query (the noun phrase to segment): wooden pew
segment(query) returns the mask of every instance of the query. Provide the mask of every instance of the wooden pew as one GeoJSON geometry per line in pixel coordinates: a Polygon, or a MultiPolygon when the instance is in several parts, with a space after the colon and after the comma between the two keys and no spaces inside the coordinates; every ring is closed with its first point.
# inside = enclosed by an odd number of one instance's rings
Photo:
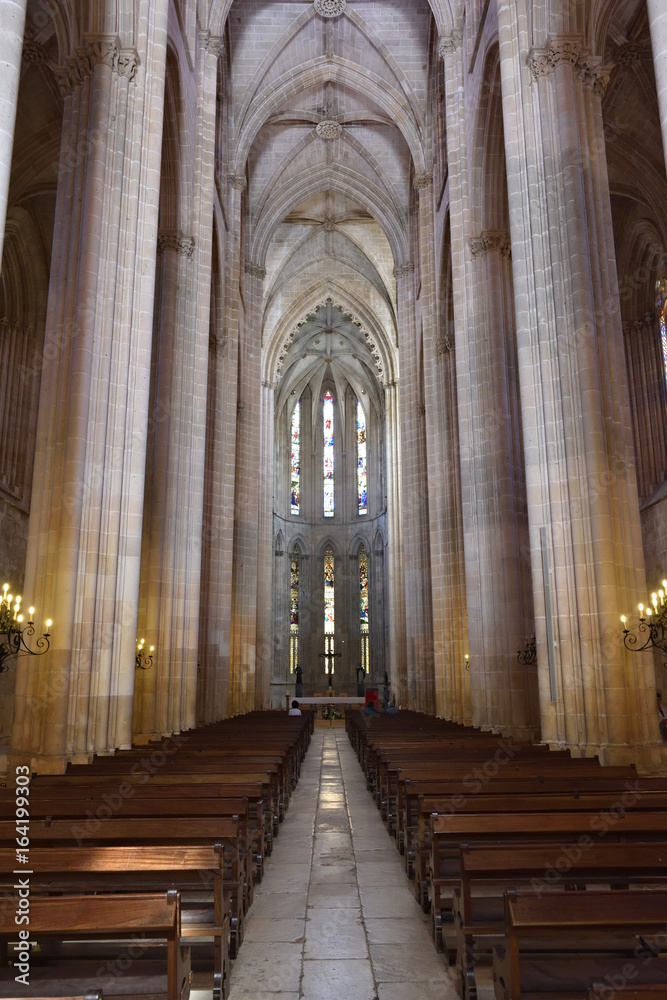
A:
{"type": "MultiPolygon", "coordinates": [[[[172,817],[167,824],[160,818],[110,818],[100,824],[100,829],[89,839],[84,842],[90,848],[100,845],[110,847],[146,845],[155,847],[196,846],[209,846],[218,850],[223,864],[223,886],[230,899],[231,921],[230,954],[235,957],[243,940],[246,916],[249,908],[249,884],[252,878],[246,847],[240,838],[238,817],[172,817]]],[[[30,818],[30,841],[32,846],[56,847],[82,846],[76,824],[64,819],[41,820],[30,818]]],[[[0,820],[0,847],[8,847],[15,843],[16,831],[14,821],[0,820]]]]}
{"type": "MultiPolygon", "coordinates": [[[[181,945],[180,901],[178,892],[170,891],[165,894],[147,894],[92,896],[34,897],[30,899],[29,920],[29,942],[41,942],[44,938],[73,939],[79,942],[112,939],[126,942],[136,948],[137,941],[164,938],[166,943],[166,960],[163,964],[166,975],[166,1000],[188,1000],[190,993],[190,949],[181,945]]],[[[13,985],[17,967],[5,968],[0,974],[0,989],[19,990],[21,997],[38,996],[51,979],[77,978],[82,974],[75,961],[70,973],[61,966],[55,969],[39,968],[32,959],[27,964],[31,984],[27,987],[13,985]]],[[[18,929],[4,922],[0,927],[0,943],[18,942],[18,929]]],[[[129,964],[134,975],[141,975],[142,967],[135,957],[129,964]]],[[[99,962],[95,962],[97,973],[99,979],[99,962]]]]}
{"type": "Polygon", "coordinates": [[[658,812],[629,812],[619,815],[583,811],[556,813],[471,814],[449,816],[433,815],[431,823],[432,837],[428,876],[428,892],[433,921],[434,941],[442,934],[442,919],[451,915],[451,906],[446,904],[442,891],[454,889],[460,882],[460,848],[466,843],[489,844],[538,842],[547,843],[574,842],[585,836],[596,842],[632,841],[659,842],[665,840],[665,814],[658,812]]]}
{"type": "Polygon", "coordinates": [[[590,837],[587,843],[466,845],[461,848],[459,884],[453,890],[453,922],[450,933],[454,940],[447,941],[447,951],[455,949],[459,991],[466,1000],[476,998],[475,967],[480,951],[480,937],[485,941],[484,950],[490,951],[489,939],[503,935],[505,929],[503,891],[509,887],[530,890],[540,898],[554,892],[593,885],[627,889],[630,885],[667,883],[667,843],[594,843],[590,837]]]}
{"type": "MultiPolygon", "coordinates": [[[[100,898],[114,898],[114,894],[177,891],[181,892],[181,938],[210,938],[213,942],[214,975],[213,980],[213,1000],[224,1000],[228,993],[229,973],[230,909],[223,887],[224,864],[221,847],[161,847],[143,846],[78,848],[74,847],[47,848],[30,846],[30,877],[31,907],[38,897],[54,893],[110,893],[100,898]],[[212,896],[212,905],[208,904],[211,919],[188,921],[188,911],[193,910],[197,915],[202,908],[201,902],[189,902],[188,897],[202,895],[212,896]]],[[[16,848],[0,848],[0,889],[9,895],[2,902],[2,924],[13,923],[16,904],[14,893],[16,848]]]]}
{"type": "Polygon", "coordinates": [[[667,891],[617,891],[571,892],[555,893],[539,898],[535,894],[507,892],[505,896],[506,934],[504,944],[494,946],[493,973],[496,1000],[537,1000],[541,997],[550,1000],[585,1000],[592,980],[607,982],[619,998],[625,996],[624,987],[659,983],[667,993],[667,958],[656,956],[646,945],[654,935],[664,943],[667,924],[667,891]]]}

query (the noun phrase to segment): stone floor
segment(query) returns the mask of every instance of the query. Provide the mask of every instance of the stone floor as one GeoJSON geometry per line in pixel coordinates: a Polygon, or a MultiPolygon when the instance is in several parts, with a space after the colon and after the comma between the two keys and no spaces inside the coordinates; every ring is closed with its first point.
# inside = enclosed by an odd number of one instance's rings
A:
{"type": "Polygon", "coordinates": [[[448,972],[432,943],[428,923],[414,899],[397,850],[385,830],[344,730],[317,730],[302,769],[301,777],[254,901],[248,922],[246,939],[233,966],[230,1000],[273,1000],[277,997],[293,1000],[458,1000],[448,972]]]}

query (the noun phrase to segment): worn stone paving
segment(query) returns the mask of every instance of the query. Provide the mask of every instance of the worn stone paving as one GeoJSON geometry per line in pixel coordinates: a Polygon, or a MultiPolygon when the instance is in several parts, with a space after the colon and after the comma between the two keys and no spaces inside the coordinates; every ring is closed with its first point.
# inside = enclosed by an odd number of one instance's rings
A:
{"type": "Polygon", "coordinates": [[[458,1000],[447,968],[431,942],[428,923],[415,900],[393,841],[387,834],[346,735],[343,729],[316,730],[286,817],[257,891],[247,926],[247,936],[232,970],[230,1000],[276,1000],[393,1000],[458,1000]]]}

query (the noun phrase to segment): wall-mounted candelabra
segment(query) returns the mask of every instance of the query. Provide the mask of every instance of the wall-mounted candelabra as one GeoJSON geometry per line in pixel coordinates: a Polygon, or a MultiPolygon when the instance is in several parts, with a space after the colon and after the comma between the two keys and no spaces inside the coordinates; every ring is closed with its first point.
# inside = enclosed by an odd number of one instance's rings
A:
{"type": "Polygon", "coordinates": [[[534,635],[529,639],[527,638],[523,649],[519,649],[517,653],[517,659],[520,664],[528,666],[529,665],[534,665],[537,661],[536,639],[534,635]]]}
{"type": "Polygon", "coordinates": [[[621,622],[623,626],[623,641],[626,648],[631,651],[643,651],[651,647],[657,648],[663,653],[667,654],[667,606],[665,602],[667,595],[667,580],[662,580],[662,588],[651,594],[650,604],[645,605],[641,603],[638,606],[639,615],[637,624],[629,628],[625,614],[621,616],[621,622]]]}
{"type": "Polygon", "coordinates": [[[135,669],[149,670],[153,664],[153,660],[154,646],[150,646],[147,652],[145,649],[145,639],[142,639],[137,642],[137,646],[135,658],[135,669]]]}
{"type": "Polygon", "coordinates": [[[21,654],[40,655],[46,652],[50,646],[50,634],[49,630],[52,624],[50,618],[46,622],[46,631],[35,639],[36,631],[34,621],[35,608],[31,607],[28,612],[28,620],[24,622],[24,616],[21,610],[21,596],[14,597],[10,592],[9,584],[5,583],[2,589],[2,596],[0,600],[0,672],[6,672],[9,668],[5,661],[10,657],[21,654]]]}

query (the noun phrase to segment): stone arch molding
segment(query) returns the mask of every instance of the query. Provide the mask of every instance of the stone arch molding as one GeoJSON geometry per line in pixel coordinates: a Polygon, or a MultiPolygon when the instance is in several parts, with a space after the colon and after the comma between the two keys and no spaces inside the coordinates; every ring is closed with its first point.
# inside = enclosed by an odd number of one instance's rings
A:
{"type": "MultiPolygon", "coordinates": [[[[428,0],[433,14],[439,36],[451,34],[455,27],[460,22],[462,15],[462,5],[460,0],[428,0]]],[[[230,11],[234,0],[210,0],[208,7],[208,26],[213,34],[222,35],[230,11]]]]}
{"type": "Polygon", "coordinates": [[[282,369],[286,357],[299,329],[310,319],[314,317],[316,312],[330,299],[333,306],[341,310],[346,318],[350,319],[362,332],[373,357],[379,381],[384,385],[388,384],[387,374],[384,370],[382,357],[373,337],[362,320],[358,318],[353,309],[329,294],[323,302],[305,312],[292,328],[288,336],[283,342],[278,356],[275,373],[275,381],[279,382],[282,378],[283,373],[282,369]]]}

